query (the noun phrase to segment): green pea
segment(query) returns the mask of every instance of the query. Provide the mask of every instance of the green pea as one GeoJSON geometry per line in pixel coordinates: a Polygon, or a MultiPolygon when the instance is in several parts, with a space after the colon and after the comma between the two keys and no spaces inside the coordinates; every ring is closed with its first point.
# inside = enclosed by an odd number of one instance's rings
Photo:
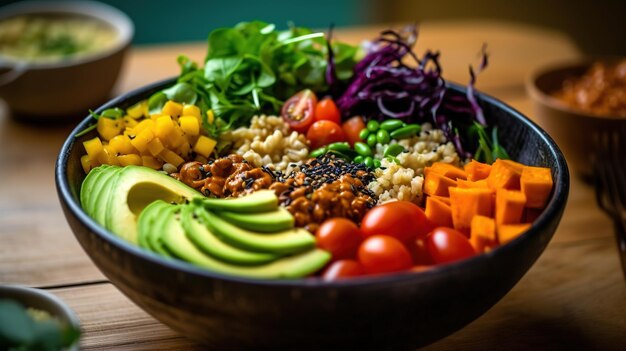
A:
{"type": "Polygon", "coordinates": [[[376,132],[379,128],[379,124],[378,122],[374,120],[370,120],[367,124],[367,129],[371,132],[376,132]]]}
{"type": "Polygon", "coordinates": [[[371,148],[366,144],[362,142],[357,142],[354,144],[354,148],[356,152],[360,155],[365,156],[372,156],[373,154],[371,148]]]}
{"type": "Polygon", "coordinates": [[[330,150],[338,151],[343,152],[347,152],[351,150],[350,145],[346,142],[337,142],[327,145],[327,149],[330,150]]]}
{"type": "Polygon", "coordinates": [[[354,160],[355,163],[363,163],[364,159],[364,157],[360,155],[359,155],[355,157],[354,160]]]}
{"type": "Polygon", "coordinates": [[[401,139],[411,137],[415,135],[421,131],[421,126],[417,124],[410,124],[406,126],[396,130],[390,133],[391,138],[396,139],[401,139]]]}
{"type": "Polygon", "coordinates": [[[366,140],[370,133],[370,131],[366,128],[365,128],[361,130],[359,134],[359,138],[362,140],[366,140]]]}
{"type": "Polygon", "coordinates": [[[380,128],[390,132],[399,128],[403,127],[404,123],[400,120],[394,119],[389,119],[384,121],[380,124],[380,128]]]}
{"type": "Polygon", "coordinates": [[[313,158],[315,158],[325,154],[327,152],[327,148],[325,147],[321,147],[317,149],[316,149],[311,152],[309,156],[313,158]]]}
{"type": "Polygon", "coordinates": [[[372,157],[368,156],[366,158],[365,156],[364,162],[363,162],[366,166],[370,168],[374,168],[374,161],[372,157]]]}
{"type": "Polygon", "coordinates": [[[391,139],[388,131],[384,129],[379,129],[376,135],[377,142],[381,144],[387,144],[390,142],[390,138],[391,139]]]}
{"type": "Polygon", "coordinates": [[[371,147],[375,147],[377,142],[377,139],[375,133],[371,134],[370,134],[367,139],[367,145],[369,145],[371,147]]]}
{"type": "Polygon", "coordinates": [[[374,159],[374,168],[380,168],[381,166],[381,161],[377,159],[374,159]]]}
{"type": "Polygon", "coordinates": [[[398,144],[389,144],[385,149],[383,153],[383,156],[392,156],[394,157],[401,153],[405,151],[403,146],[402,146],[398,144]]]}

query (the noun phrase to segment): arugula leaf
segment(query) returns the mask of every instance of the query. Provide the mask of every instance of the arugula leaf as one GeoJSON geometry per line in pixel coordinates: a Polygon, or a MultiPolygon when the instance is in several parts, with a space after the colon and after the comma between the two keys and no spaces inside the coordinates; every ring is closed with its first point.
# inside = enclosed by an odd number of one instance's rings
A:
{"type": "Polygon", "coordinates": [[[170,100],[184,104],[195,104],[197,97],[197,95],[193,88],[190,84],[184,82],[180,82],[167,89],[163,90],[164,95],[170,100]]]}

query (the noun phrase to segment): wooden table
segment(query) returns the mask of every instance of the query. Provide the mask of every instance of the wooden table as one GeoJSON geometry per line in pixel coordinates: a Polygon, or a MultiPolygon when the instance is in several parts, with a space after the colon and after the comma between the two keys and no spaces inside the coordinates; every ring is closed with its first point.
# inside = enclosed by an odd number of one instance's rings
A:
{"type": "MultiPolygon", "coordinates": [[[[83,349],[137,350],[197,350],[201,347],[156,321],[128,300],[99,272],[79,246],[66,222],[57,199],[53,174],[54,162],[61,145],[73,126],[69,125],[58,126],[25,124],[12,120],[5,108],[0,110],[0,262],[0,284],[20,284],[47,289],[64,299],[77,313],[83,323],[83,349]]],[[[594,349],[603,350],[626,350],[626,287],[619,264],[611,223],[596,207],[592,188],[573,177],[567,207],[559,228],[546,251],[521,281],[493,308],[462,330],[426,348],[430,350],[482,350],[491,349],[514,350],[594,349]]],[[[477,62],[481,44],[488,42],[492,65],[479,79],[479,88],[507,102],[532,117],[528,99],[523,88],[524,78],[532,68],[547,61],[578,56],[578,49],[563,34],[517,25],[492,22],[423,23],[417,51],[440,48],[445,77],[453,81],[467,82],[467,64],[477,62]]],[[[116,94],[177,74],[176,56],[183,53],[201,61],[205,51],[204,43],[135,48],[130,53],[116,94]]],[[[343,29],[337,34],[344,40],[354,42],[374,36],[381,27],[343,29]]]]}

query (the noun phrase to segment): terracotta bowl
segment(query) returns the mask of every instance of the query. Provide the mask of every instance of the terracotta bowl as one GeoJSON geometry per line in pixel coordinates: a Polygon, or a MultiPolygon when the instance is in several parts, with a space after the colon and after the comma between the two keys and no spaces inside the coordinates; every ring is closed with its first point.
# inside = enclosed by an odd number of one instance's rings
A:
{"type": "MultiPolygon", "coordinates": [[[[171,328],[216,350],[279,350],[283,349],[314,350],[353,350],[357,349],[392,350],[414,349],[451,334],[482,315],[506,294],[530,268],[545,248],[557,227],[564,209],[569,189],[569,177],[566,163],[557,146],[547,134],[527,118],[496,99],[480,94],[479,98],[488,117],[500,126],[501,140],[513,158],[527,164],[550,167],[553,173],[554,188],[546,208],[529,230],[511,242],[488,253],[459,262],[440,266],[425,272],[375,276],[327,283],[318,278],[291,280],[263,280],[240,278],[211,272],[180,261],[165,259],[131,244],[116,236],[99,225],[82,210],[78,197],[84,174],[79,159],[84,153],[82,141],[95,137],[93,133],[77,138],[73,136],[93,124],[91,117],[80,123],[64,143],[56,164],[56,182],[58,194],[67,219],[77,239],[93,261],[115,286],[140,307],[171,328]]],[[[145,87],[120,97],[102,106],[99,110],[115,106],[125,108],[176,82],[169,80],[145,87]]],[[[465,94],[465,88],[455,85],[451,88],[458,94],[465,94]]]]}
{"type": "Polygon", "coordinates": [[[574,173],[586,180],[591,180],[593,168],[590,161],[595,151],[593,136],[605,134],[609,131],[624,129],[626,124],[626,118],[595,115],[571,108],[563,102],[551,95],[555,91],[559,90],[566,79],[583,75],[591,65],[599,60],[603,60],[607,62],[616,62],[618,58],[607,58],[601,59],[587,58],[574,61],[555,63],[539,68],[529,76],[526,82],[526,89],[531,99],[534,111],[534,115],[536,122],[551,135],[563,151],[568,162],[574,173]]]}
{"type": "Polygon", "coordinates": [[[127,50],[133,37],[134,29],[132,22],[124,13],[110,6],[100,3],[88,1],[73,2],[67,1],[27,1],[14,4],[0,8],[0,21],[13,17],[23,15],[65,16],[69,15],[89,18],[106,23],[117,32],[117,41],[111,48],[86,55],[51,63],[39,62],[15,61],[0,55],[0,98],[4,99],[16,118],[43,121],[59,121],[85,114],[90,109],[108,100],[117,79],[127,50]]]}

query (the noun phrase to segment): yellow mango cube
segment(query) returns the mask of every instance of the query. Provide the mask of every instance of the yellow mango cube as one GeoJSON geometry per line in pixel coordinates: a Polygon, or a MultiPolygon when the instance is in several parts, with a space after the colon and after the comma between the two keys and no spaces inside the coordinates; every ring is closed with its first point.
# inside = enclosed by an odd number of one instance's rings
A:
{"type": "Polygon", "coordinates": [[[145,129],[139,133],[135,138],[131,140],[131,144],[138,150],[142,152],[146,151],[148,143],[153,140],[155,136],[151,129],[145,129]]]}
{"type": "Polygon", "coordinates": [[[174,124],[170,116],[160,115],[155,121],[155,135],[163,141],[166,141],[169,137],[174,131],[174,124]]]}
{"type": "Polygon", "coordinates": [[[184,116],[180,117],[178,122],[179,122],[180,127],[185,134],[189,136],[195,136],[199,135],[200,127],[198,120],[195,116],[184,116]]]}
{"type": "Polygon", "coordinates": [[[143,130],[148,129],[154,129],[155,127],[155,123],[153,120],[149,119],[145,119],[140,122],[134,127],[133,128],[133,132],[137,135],[139,135],[143,130]]]}
{"type": "Polygon", "coordinates": [[[215,116],[214,118],[214,115],[213,110],[207,110],[207,120],[209,124],[213,124],[215,116]]]}
{"type": "Polygon", "coordinates": [[[145,166],[157,170],[162,168],[163,164],[161,160],[151,156],[141,156],[143,166],[145,166]]]}
{"type": "Polygon", "coordinates": [[[161,112],[166,115],[173,116],[171,117],[176,117],[180,116],[183,110],[183,105],[174,101],[170,100],[168,101],[167,101],[163,107],[161,112]]]}
{"type": "Polygon", "coordinates": [[[147,146],[147,148],[151,155],[156,157],[158,155],[165,149],[164,145],[158,137],[156,137],[150,141],[147,146]]]}
{"type": "Polygon", "coordinates": [[[131,143],[131,141],[129,137],[125,135],[117,135],[109,141],[109,145],[113,148],[116,153],[121,154],[128,154],[135,153],[135,149],[131,143]]]}
{"type": "Polygon", "coordinates": [[[148,115],[148,100],[144,100],[132,106],[127,109],[126,112],[129,116],[135,119],[137,119],[148,115]]]}
{"type": "Polygon", "coordinates": [[[132,165],[141,166],[143,165],[143,161],[141,156],[137,154],[130,154],[126,155],[121,155],[117,156],[118,161],[121,166],[125,166],[132,165]]]}
{"type": "Polygon", "coordinates": [[[208,158],[209,155],[213,150],[217,143],[217,141],[205,136],[200,136],[196,142],[193,148],[194,151],[198,154],[204,157],[208,158]]]}
{"type": "Polygon", "coordinates": [[[165,162],[169,163],[177,167],[181,165],[184,161],[185,160],[174,152],[168,149],[164,149],[159,155],[159,158],[165,162]]]}
{"type": "Polygon", "coordinates": [[[186,141],[179,147],[178,147],[176,151],[178,155],[180,155],[182,158],[187,159],[189,158],[191,151],[191,147],[190,143],[186,141]]]}
{"type": "Polygon", "coordinates": [[[134,128],[139,122],[128,115],[127,115],[122,118],[122,119],[124,127],[129,128],[134,128]]]}
{"type": "Polygon", "coordinates": [[[100,164],[97,163],[101,153],[103,152],[103,146],[100,138],[96,137],[82,143],[92,163],[92,167],[96,167],[100,164]]]}
{"type": "Polygon", "coordinates": [[[97,122],[97,130],[99,134],[102,139],[107,141],[120,134],[124,127],[122,122],[118,119],[113,119],[105,117],[100,117],[97,122]]]}
{"type": "Polygon", "coordinates": [[[199,107],[195,105],[187,104],[183,106],[183,109],[181,115],[184,116],[193,116],[197,118],[201,118],[201,111],[199,107]]]}
{"type": "Polygon", "coordinates": [[[91,170],[91,163],[88,155],[82,155],[80,161],[81,161],[81,165],[83,169],[86,174],[91,170]]]}
{"type": "Polygon", "coordinates": [[[103,147],[103,151],[100,155],[100,157],[99,161],[101,164],[118,165],[119,165],[119,163],[117,159],[117,155],[114,149],[109,145],[104,145],[103,147]]]}

